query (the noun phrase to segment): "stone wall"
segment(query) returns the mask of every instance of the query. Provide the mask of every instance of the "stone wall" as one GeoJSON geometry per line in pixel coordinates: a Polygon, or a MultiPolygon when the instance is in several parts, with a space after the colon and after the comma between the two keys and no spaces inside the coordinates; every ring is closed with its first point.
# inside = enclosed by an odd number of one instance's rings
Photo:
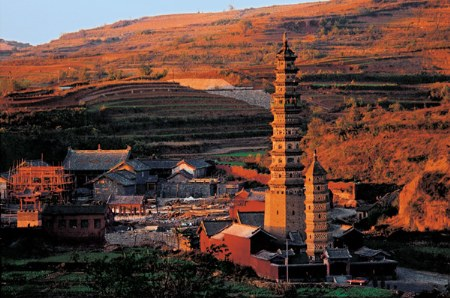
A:
{"type": "Polygon", "coordinates": [[[191,197],[197,198],[215,196],[217,187],[215,184],[207,183],[168,183],[166,182],[161,184],[161,190],[160,195],[164,198],[184,198],[191,197]]]}
{"type": "Polygon", "coordinates": [[[161,232],[141,230],[135,230],[133,231],[128,231],[113,233],[109,233],[105,235],[105,239],[107,244],[112,245],[117,245],[127,247],[142,246],[146,246],[165,245],[171,247],[169,248],[186,250],[186,246],[185,239],[178,234],[171,230],[166,232],[161,232]]]}

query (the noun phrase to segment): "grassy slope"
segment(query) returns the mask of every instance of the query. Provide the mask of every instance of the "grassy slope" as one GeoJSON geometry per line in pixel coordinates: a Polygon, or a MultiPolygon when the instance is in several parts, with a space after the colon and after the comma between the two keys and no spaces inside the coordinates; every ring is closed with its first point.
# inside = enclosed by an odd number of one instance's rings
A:
{"type": "Polygon", "coordinates": [[[412,180],[419,172],[423,171],[428,160],[438,160],[448,155],[449,133],[450,124],[448,119],[449,105],[447,104],[439,107],[408,111],[389,112],[379,108],[369,111],[365,108],[356,108],[354,112],[350,111],[343,115],[334,123],[328,124],[315,120],[309,124],[309,129],[304,141],[304,148],[307,154],[303,160],[304,164],[309,164],[313,149],[318,149],[320,162],[329,173],[329,178],[342,179],[355,179],[367,182],[382,183],[396,183],[402,185],[412,180]]]}
{"type": "MultiPolygon", "coordinates": [[[[442,1],[391,1],[387,2],[363,0],[354,1],[347,0],[280,6],[217,13],[208,13],[173,15],[150,17],[129,21],[123,21],[97,28],[66,34],[47,44],[25,49],[0,63],[0,74],[10,76],[15,80],[28,79],[39,86],[63,80],[66,72],[69,81],[77,78],[84,69],[93,77],[101,69],[106,71],[117,69],[128,75],[138,74],[140,65],[151,62],[158,69],[168,68],[173,77],[224,77],[233,83],[249,84],[249,79],[257,84],[263,79],[272,77],[274,57],[283,31],[287,31],[294,49],[299,52],[299,64],[303,73],[330,72],[349,73],[418,73],[423,72],[449,74],[448,45],[445,41],[449,39],[449,19],[450,6],[442,1]],[[245,21],[251,22],[251,28],[245,29],[245,21]]],[[[9,84],[4,78],[3,85],[9,84]]]]}

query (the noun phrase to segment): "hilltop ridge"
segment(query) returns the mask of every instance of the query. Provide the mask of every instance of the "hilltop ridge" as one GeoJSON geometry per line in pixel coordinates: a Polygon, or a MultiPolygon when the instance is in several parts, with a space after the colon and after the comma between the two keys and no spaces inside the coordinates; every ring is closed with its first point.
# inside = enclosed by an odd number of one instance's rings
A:
{"type": "Polygon", "coordinates": [[[124,20],[100,27],[66,34],[46,44],[24,48],[4,59],[0,64],[0,75],[8,74],[15,80],[29,80],[34,86],[48,86],[64,80],[71,81],[88,78],[95,81],[114,69],[121,72],[124,77],[139,74],[142,65],[151,64],[156,69],[168,69],[174,78],[224,78],[232,84],[262,86],[265,81],[273,78],[272,67],[274,56],[283,31],[287,31],[293,48],[299,55],[298,64],[303,74],[332,73],[393,73],[404,74],[417,73],[450,74],[450,63],[448,59],[450,12],[450,4],[438,0],[426,1],[409,0],[403,1],[360,0],[356,1],[342,0],[235,10],[217,13],[201,13],[157,16],[131,20],[124,20]]]}

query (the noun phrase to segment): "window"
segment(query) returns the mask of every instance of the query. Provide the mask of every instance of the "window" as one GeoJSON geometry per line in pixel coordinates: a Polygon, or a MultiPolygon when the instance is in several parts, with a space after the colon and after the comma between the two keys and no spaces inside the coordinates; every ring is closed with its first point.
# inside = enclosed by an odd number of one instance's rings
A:
{"type": "Polygon", "coordinates": [[[69,227],[72,228],[77,228],[77,220],[75,219],[71,219],[69,222],[69,227]]]}
{"type": "Polygon", "coordinates": [[[101,224],[101,219],[94,219],[94,227],[96,228],[100,228],[101,224]]]}
{"type": "Polygon", "coordinates": [[[295,211],[292,211],[292,215],[295,215],[295,211]]]}
{"type": "Polygon", "coordinates": [[[62,219],[58,220],[58,227],[61,228],[65,228],[66,226],[66,221],[65,219],[62,219]]]}
{"type": "Polygon", "coordinates": [[[87,219],[83,219],[82,221],[81,219],[81,228],[85,229],[88,228],[89,224],[88,225],[88,221],[87,219]]]}

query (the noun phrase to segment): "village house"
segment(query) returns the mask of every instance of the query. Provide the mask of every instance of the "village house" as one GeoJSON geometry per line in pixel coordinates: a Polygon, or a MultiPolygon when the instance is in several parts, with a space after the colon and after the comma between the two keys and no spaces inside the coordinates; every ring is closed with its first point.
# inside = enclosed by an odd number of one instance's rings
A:
{"type": "Polygon", "coordinates": [[[326,266],[327,270],[327,276],[334,275],[350,275],[350,261],[352,257],[350,253],[347,248],[329,248],[327,247],[323,254],[323,261],[326,266]]]}
{"type": "Polygon", "coordinates": [[[44,230],[51,236],[62,240],[85,241],[103,241],[107,225],[110,223],[109,212],[109,208],[105,205],[76,206],[68,205],[47,205],[42,212],[42,225],[44,230]]]}
{"type": "Polygon", "coordinates": [[[210,174],[211,174],[211,170],[213,169],[213,165],[203,160],[180,160],[172,170],[172,175],[182,172],[188,174],[191,178],[203,178],[210,174]]]}
{"type": "Polygon", "coordinates": [[[140,161],[144,163],[149,169],[149,175],[155,176],[156,175],[160,179],[165,179],[172,175],[172,169],[176,166],[179,161],[180,160],[168,160],[146,159],[140,159],[140,161]]]}
{"type": "Polygon", "coordinates": [[[112,168],[107,172],[102,174],[89,182],[93,184],[93,191],[94,199],[104,201],[112,195],[120,195],[124,196],[141,195],[156,196],[158,178],[157,176],[149,174],[149,167],[139,160],[134,160],[121,161],[120,163],[112,168]]]}
{"type": "Polygon", "coordinates": [[[123,161],[129,160],[131,153],[131,147],[128,145],[126,149],[120,150],[107,150],[101,149],[100,144],[97,150],[75,150],[69,147],[67,154],[63,162],[63,166],[66,171],[74,175],[76,187],[86,187],[89,181],[106,172],[123,161]]]}
{"type": "Polygon", "coordinates": [[[333,247],[338,248],[347,248],[353,251],[363,246],[364,237],[363,233],[353,227],[341,232],[337,232],[333,234],[333,247]]]}
{"type": "Polygon", "coordinates": [[[145,215],[145,200],[143,195],[134,195],[128,196],[114,195],[110,195],[107,201],[107,204],[111,210],[114,215],[122,215],[120,216],[129,215],[145,215]]]}

